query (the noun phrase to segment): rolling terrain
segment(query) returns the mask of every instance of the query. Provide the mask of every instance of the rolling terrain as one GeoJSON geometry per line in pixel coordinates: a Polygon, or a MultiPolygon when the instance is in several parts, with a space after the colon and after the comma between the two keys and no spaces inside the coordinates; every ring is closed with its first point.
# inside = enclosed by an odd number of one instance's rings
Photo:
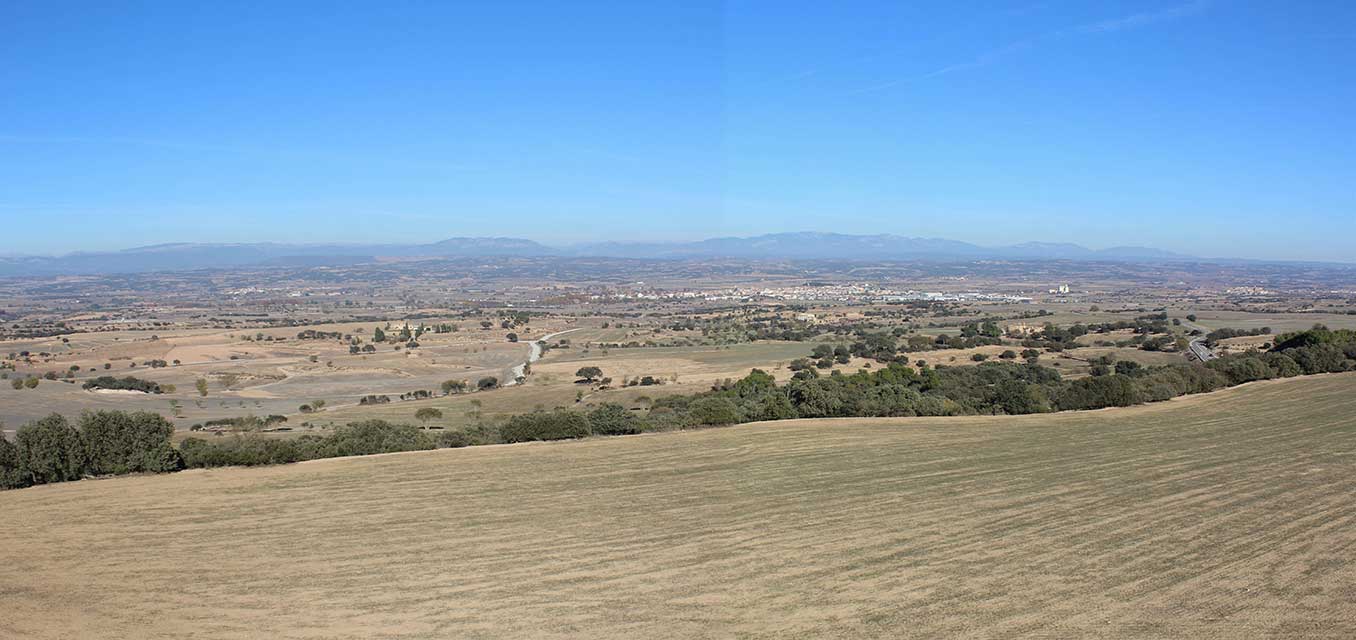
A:
{"type": "Polygon", "coordinates": [[[0,593],[5,606],[0,638],[233,638],[1014,637],[1352,637],[1356,625],[1356,373],[1271,381],[1129,409],[1012,417],[804,420],[576,442],[482,447],[71,483],[0,493],[0,593]]]}

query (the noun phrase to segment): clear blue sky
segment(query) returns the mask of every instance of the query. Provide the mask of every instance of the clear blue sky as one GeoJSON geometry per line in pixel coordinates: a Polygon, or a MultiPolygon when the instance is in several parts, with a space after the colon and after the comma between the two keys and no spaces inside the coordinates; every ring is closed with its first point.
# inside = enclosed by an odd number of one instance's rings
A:
{"type": "Polygon", "coordinates": [[[0,12],[0,253],[48,253],[183,241],[417,241],[464,235],[514,235],[556,244],[601,239],[658,240],[799,230],[939,236],[989,245],[1035,240],[1077,242],[1094,247],[1135,243],[1203,255],[1356,261],[1356,2],[1143,1],[889,2],[486,2],[246,3],[8,0],[0,12]]]}

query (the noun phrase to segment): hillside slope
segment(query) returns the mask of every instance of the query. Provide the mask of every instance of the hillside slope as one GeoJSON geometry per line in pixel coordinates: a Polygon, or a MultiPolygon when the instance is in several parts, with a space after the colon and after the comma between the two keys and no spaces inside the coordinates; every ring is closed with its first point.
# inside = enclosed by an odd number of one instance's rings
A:
{"type": "Polygon", "coordinates": [[[1024,417],[794,421],[637,437],[451,450],[54,485],[0,494],[0,588],[5,604],[0,637],[48,638],[459,637],[1015,637],[1352,637],[1356,627],[1356,373],[1261,383],[1156,405],[1094,412],[1024,417]]]}

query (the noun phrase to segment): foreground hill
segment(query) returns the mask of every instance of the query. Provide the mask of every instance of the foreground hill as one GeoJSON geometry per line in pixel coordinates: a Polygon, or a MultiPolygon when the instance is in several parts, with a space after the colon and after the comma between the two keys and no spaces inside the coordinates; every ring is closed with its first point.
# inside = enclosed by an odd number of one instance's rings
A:
{"type": "Polygon", "coordinates": [[[703,431],[562,443],[486,447],[75,483],[0,493],[0,566],[5,567],[0,638],[257,637],[1014,637],[1350,637],[1356,634],[1356,373],[1267,382],[1130,409],[1016,417],[791,421],[703,431]]]}

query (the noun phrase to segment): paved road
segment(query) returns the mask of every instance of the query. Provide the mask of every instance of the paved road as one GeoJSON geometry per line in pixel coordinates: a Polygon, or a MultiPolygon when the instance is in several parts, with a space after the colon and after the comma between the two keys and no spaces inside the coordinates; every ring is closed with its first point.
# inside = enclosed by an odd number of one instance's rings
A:
{"type": "MultiPolygon", "coordinates": [[[[1202,335],[1198,337],[1192,338],[1189,344],[1189,350],[1199,360],[1203,362],[1208,361],[1217,357],[1209,347],[1205,345],[1205,337],[1202,335]]],[[[1186,320],[1183,320],[1182,325],[1190,330],[1198,330],[1205,334],[1210,331],[1206,328],[1186,320]]]]}

